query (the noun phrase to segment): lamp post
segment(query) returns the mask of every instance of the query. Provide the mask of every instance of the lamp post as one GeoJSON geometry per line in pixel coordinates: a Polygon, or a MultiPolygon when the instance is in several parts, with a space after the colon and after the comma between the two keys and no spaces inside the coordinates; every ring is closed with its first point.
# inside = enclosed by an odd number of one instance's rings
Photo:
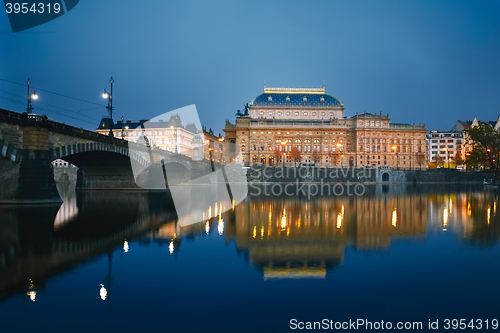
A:
{"type": "Polygon", "coordinates": [[[447,150],[446,146],[443,150],[444,150],[445,158],[445,160],[448,164],[448,169],[449,167],[449,163],[447,151],[447,150]]]}
{"type": "Polygon", "coordinates": [[[489,146],[486,150],[489,164],[490,164],[490,168],[493,172],[493,183],[496,183],[496,173],[497,169],[495,164],[496,162],[495,158],[491,156],[491,149],[489,146]]]}
{"type": "Polygon", "coordinates": [[[223,145],[224,139],[221,135],[219,135],[218,140],[219,144],[220,158],[219,163],[224,163],[223,158],[223,147],[222,149],[223,145]]]}
{"type": "MultiPolygon", "coordinates": [[[[173,131],[174,137],[174,146],[175,144],[174,150],[176,154],[178,153],[177,142],[177,128],[172,125],[171,124],[170,129],[174,130],[173,131]]],[[[208,142],[210,148],[210,141],[209,143],[208,142]]]]}
{"type": "Polygon", "coordinates": [[[260,159],[260,146],[257,146],[258,156],[258,161],[257,162],[259,166],[261,162],[260,159]]]}
{"type": "Polygon", "coordinates": [[[343,151],[343,145],[342,143],[338,143],[336,144],[338,151],[339,149],[339,152],[341,168],[343,168],[343,160],[344,156],[343,151]]]}
{"type": "Polygon", "coordinates": [[[283,152],[282,157],[282,163],[284,169],[285,163],[284,165],[285,161],[285,149],[286,141],[282,140],[281,143],[283,152]]]}
{"type": "Polygon", "coordinates": [[[38,99],[38,95],[36,94],[36,90],[34,90],[33,94],[30,95],[30,86],[31,82],[29,78],[28,77],[27,84],[27,106],[26,110],[29,115],[31,113],[33,109],[32,104],[32,100],[36,100],[38,99]]]}
{"type": "Polygon", "coordinates": [[[103,98],[108,99],[108,104],[106,108],[108,109],[110,121],[110,130],[108,135],[111,137],[113,137],[113,126],[114,126],[112,118],[112,112],[113,108],[112,104],[113,100],[112,101],[113,87],[114,80],[112,76],[109,81],[110,83],[110,92],[108,93],[105,88],[104,91],[102,95],[103,98]]]}
{"type": "Polygon", "coordinates": [[[177,132],[177,128],[174,129],[175,145],[175,153],[178,154],[178,149],[177,145],[178,147],[177,132]]]}
{"type": "Polygon", "coordinates": [[[399,159],[397,149],[397,148],[395,145],[391,147],[396,156],[396,169],[399,170],[399,159]]]}
{"type": "Polygon", "coordinates": [[[121,119],[121,123],[122,127],[121,135],[122,141],[124,138],[124,118],[122,115],[121,119]]]}

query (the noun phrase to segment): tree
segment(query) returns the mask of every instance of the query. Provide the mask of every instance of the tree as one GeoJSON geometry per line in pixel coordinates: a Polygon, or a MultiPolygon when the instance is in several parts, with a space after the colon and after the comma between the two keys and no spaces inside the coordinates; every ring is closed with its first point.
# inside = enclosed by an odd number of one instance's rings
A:
{"type": "Polygon", "coordinates": [[[470,142],[473,148],[467,155],[466,164],[468,170],[473,170],[479,168],[490,171],[495,182],[498,175],[498,161],[500,157],[500,133],[496,131],[493,127],[488,124],[481,123],[480,125],[466,129],[465,132],[469,144],[470,142]]]}
{"type": "Polygon", "coordinates": [[[298,160],[300,163],[301,159],[301,153],[297,146],[293,146],[291,150],[290,155],[291,159],[293,159],[295,163],[295,167],[298,160]]]}
{"type": "Polygon", "coordinates": [[[420,151],[417,155],[417,163],[419,166],[420,171],[421,169],[422,164],[424,164],[426,159],[425,156],[425,154],[421,152],[420,151]]]}
{"type": "Polygon", "coordinates": [[[434,158],[436,166],[436,168],[442,168],[444,165],[444,159],[443,157],[439,155],[435,155],[434,158]]]}
{"type": "Polygon", "coordinates": [[[321,160],[321,156],[319,152],[315,149],[314,149],[311,156],[312,160],[316,163],[319,163],[321,160]]]}
{"type": "Polygon", "coordinates": [[[464,164],[464,160],[463,159],[460,151],[459,151],[455,154],[454,158],[456,166],[460,166],[464,164]]]}
{"type": "Polygon", "coordinates": [[[339,162],[340,158],[340,154],[332,151],[330,153],[331,163],[332,165],[337,166],[339,162]]]}
{"type": "Polygon", "coordinates": [[[278,162],[280,158],[283,154],[282,153],[279,149],[279,147],[276,147],[274,153],[275,160],[275,164],[278,164],[278,162]]]}

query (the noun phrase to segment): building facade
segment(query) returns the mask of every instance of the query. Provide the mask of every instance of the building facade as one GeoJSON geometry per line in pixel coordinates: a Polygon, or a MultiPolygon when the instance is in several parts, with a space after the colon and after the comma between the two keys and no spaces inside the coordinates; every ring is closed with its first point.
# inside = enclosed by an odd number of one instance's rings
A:
{"type": "Polygon", "coordinates": [[[211,154],[214,161],[218,162],[223,159],[224,151],[223,137],[220,134],[216,137],[211,129],[207,131],[205,128],[199,128],[193,123],[185,123],[177,113],[176,115],[171,115],[169,119],[155,119],[155,121],[141,120],[139,122],[125,121],[121,120],[113,124],[109,118],[102,118],[98,128],[96,130],[99,134],[108,135],[111,127],[114,137],[133,142],[137,142],[139,138],[145,136],[153,149],[160,149],[176,153],[197,159],[204,159],[209,160],[211,154]],[[192,150],[199,142],[203,142],[203,148],[199,155],[192,150]]]}
{"type": "Polygon", "coordinates": [[[465,121],[461,120],[458,120],[451,130],[443,132],[435,130],[431,131],[427,134],[427,160],[436,167],[451,168],[455,168],[461,166],[465,161],[473,148],[473,143],[464,131],[482,124],[493,127],[496,131],[500,131],[500,117],[495,121],[490,121],[484,122],[478,121],[475,116],[472,120],[465,121]]]}
{"type": "Polygon", "coordinates": [[[299,163],[314,164],[321,166],[379,167],[384,166],[396,169],[405,169],[426,168],[426,130],[424,125],[396,124],[390,122],[389,115],[377,114],[364,112],[348,118],[344,114],[344,104],[337,98],[326,93],[324,88],[264,88],[264,92],[256,97],[250,102],[248,116],[243,115],[236,118],[236,123],[226,121],[225,132],[227,145],[234,144],[236,150],[241,151],[244,165],[258,163],[269,165],[295,165],[299,163]]]}
{"type": "Polygon", "coordinates": [[[442,167],[447,168],[455,167],[462,164],[463,159],[466,155],[466,146],[463,132],[442,132],[434,130],[427,134],[427,160],[438,168],[442,167]]]}

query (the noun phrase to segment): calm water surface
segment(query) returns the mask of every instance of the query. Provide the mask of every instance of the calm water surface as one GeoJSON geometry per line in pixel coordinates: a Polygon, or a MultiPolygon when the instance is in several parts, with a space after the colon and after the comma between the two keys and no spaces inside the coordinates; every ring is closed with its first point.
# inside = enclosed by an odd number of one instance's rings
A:
{"type": "MultiPolygon", "coordinates": [[[[215,218],[186,226],[181,226],[168,199],[157,193],[99,192],[76,194],[72,188],[60,187],[65,202],[62,206],[0,207],[0,332],[290,332],[290,320],[307,321],[363,319],[380,322],[421,321],[426,329],[429,321],[452,319],[500,319],[500,230],[498,193],[468,186],[452,187],[419,186],[415,187],[369,187],[363,196],[301,198],[291,197],[249,196],[245,201],[215,218]]],[[[215,204],[207,208],[207,216],[213,215],[208,210],[221,211],[215,204]]]]}

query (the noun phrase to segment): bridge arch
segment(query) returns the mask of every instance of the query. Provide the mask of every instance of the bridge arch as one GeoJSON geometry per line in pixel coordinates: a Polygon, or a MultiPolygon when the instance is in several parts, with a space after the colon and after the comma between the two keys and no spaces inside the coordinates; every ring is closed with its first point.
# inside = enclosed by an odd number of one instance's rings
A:
{"type": "Polygon", "coordinates": [[[382,180],[383,182],[387,182],[391,179],[389,179],[389,174],[388,172],[384,172],[382,175],[382,180]]]}
{"type": "Polygon", "coordinates": [[[130,152],[129,148],[124,146],[118,146],[114,144],[106,143],[90,142],[85,143],[77,143],[69,145],[58,147],[53,148],[49,150],[50,160],[61,159],[67,160],[68,157],[72,155],[85,153],[92,152],[105,152],[119,154],[125,156],[134,161],[140,164],[145,167],[149,166],[150,164],[148,160],[139,154],[134,152],[130,152]]]}

